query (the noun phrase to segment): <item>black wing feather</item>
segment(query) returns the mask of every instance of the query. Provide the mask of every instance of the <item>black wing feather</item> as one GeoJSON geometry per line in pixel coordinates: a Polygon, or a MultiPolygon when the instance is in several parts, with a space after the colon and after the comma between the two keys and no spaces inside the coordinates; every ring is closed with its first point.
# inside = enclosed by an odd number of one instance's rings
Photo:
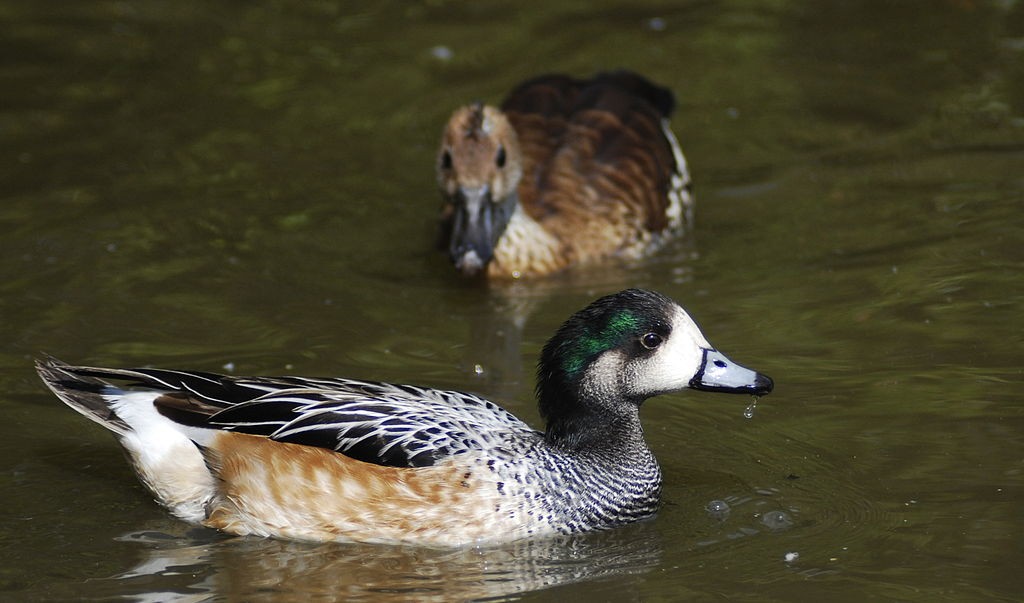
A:
{"type": "Polygon", "coordinates": [[[74,381],[78,389],[94,389],[104,394],[143,390],[164,393],[153,400],[159,411],[171,420],[187,425],[269,437],[276,441],[326,448],[364,462],[396,467],[426,467],[454,455],[482,449],[514,434],[537,435],[529,427],[490,401],[468,394],[386,383],[341,379],[309,379],[294,377],[232,377],[212,373],[155,369],[111,369],[68,366],[51,361],[60,375],[51,380],[74,381]]]}

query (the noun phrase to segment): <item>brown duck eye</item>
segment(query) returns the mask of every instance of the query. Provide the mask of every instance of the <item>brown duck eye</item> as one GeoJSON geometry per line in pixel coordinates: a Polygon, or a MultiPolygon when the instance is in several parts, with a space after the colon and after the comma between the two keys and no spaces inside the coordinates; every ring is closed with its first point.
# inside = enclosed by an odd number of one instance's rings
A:
{"type": "Polygon", "coordinates": [[[506,152],[503,146],[500,146],[497,153],[496,159],[496,163],[497,167],[502,168],[505,166],[506,160],[506,152]]]}
{"type": "Polygon", "coordinates": [[[649,349],[653,349],[657,347],[661,344],[663,340],[661,336],[656,333],[651,332],[646,334],[641,337],[641,343],[645,348],[649,349]]]}

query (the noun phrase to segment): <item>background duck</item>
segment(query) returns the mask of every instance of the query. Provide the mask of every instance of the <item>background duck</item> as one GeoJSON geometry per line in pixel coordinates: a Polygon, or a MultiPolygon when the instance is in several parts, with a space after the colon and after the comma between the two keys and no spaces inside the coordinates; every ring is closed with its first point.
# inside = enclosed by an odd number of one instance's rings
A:
{"type": "Polygon", "coordinates": [[[774,386],[769,378],[731,362],[709,344],[690,317],[672,300],[650,291],[628,290],[599,299],[571,317],[544,346],[538,368],[537,398],[548,429],[539,433],[492,402],[468,393],[345,379],[235,377],[187,371],[74,367],[49,358],[36,365],[46,385],[70,407],[115,433],[140,478],[162,505],[184,520],[232,533],[324,541],[402,542],[440,546],[512,540],[533,535],[567,534],[612,527],[652,516],[658,507],[662,479],[659,466],[644,441],[638,413],[642,402],[652,396],[689,387],[717,392],[765,394],[774,386]]]}
{"type": "Polygon", "coordinates": [[[686,162],[667,121],[674,108],[673,93],[630,71],[599,74],[591,79],[574,79],[565,75],[544,75],[519,84],[499,108],[477,103],[457,109],[446,124],[437,158],[437,177],[445,202],[442,214],[443,232],[452,261],[460,272],[469,275],[485,272],[489,277],[512,278],[549,274],[574,264],[595,262],[614,256],[630,259],[644,256],[691,222],[694,202],[686,162]]]}

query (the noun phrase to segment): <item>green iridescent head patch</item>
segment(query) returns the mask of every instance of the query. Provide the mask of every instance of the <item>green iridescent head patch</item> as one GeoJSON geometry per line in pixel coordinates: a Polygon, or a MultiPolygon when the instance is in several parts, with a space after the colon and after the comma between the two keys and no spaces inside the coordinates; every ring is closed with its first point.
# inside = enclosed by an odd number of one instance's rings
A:
{"type": "Polygon", "coordinates": [[[641,321],[639,317],[627,309],[614,313],[600,331],[594,332],[588,330],[577,339],[566,344],[566,355],[563,367],[568,375],[573,376],[579,372],[588,362],[601,353],[616,346],[628,335],[635,333],[638,329],[641,321]]]}

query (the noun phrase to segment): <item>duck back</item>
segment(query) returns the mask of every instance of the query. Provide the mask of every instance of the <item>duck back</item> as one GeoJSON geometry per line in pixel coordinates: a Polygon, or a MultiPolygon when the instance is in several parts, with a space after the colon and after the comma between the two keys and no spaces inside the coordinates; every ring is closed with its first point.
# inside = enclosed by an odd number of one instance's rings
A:
{"type": "Polygon", "coordinates": [[[518,190],[521,207],[581,259],[611,251],[638,256],[653,240],[683,226],[684,199],[689,206],[689,176],[666,123],[676,103],[671,92],[632,72],[614,72],[580,80],[563,75],[546,75],[524,82],[511,92],[501,107],[516,131],[522,151],[524,176],[518,190]]]}

